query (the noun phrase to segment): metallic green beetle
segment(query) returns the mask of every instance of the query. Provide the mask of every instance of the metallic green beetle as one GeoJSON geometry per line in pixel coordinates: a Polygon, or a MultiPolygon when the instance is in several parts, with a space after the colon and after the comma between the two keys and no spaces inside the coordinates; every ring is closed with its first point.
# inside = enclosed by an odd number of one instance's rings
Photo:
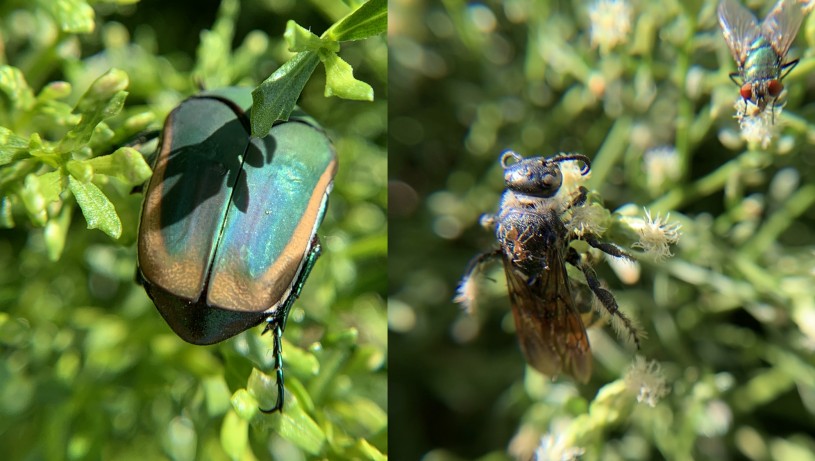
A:
{"type": "Polygon", "coordinates": [[[265,331],[273,332],[278,394],[276,406],[267,412],[283,409],[283,378],[280,340],[289,311],[320,254],[320,246],[316,231],[323,218],[337,168],[336,154],[328,138],[315,121],[301,112],[293,114],[289,121],[275,125],[267,136],[261,139],[250,137],[248,112],[252,106],[251,89],[227,88],[188,98],[171,112],[165,123],[152,177],[146,190],[138,240],[139,276],[147,292],[170,327],[185,341],[200,345],[218,343],[266,320],[265,331]]]}

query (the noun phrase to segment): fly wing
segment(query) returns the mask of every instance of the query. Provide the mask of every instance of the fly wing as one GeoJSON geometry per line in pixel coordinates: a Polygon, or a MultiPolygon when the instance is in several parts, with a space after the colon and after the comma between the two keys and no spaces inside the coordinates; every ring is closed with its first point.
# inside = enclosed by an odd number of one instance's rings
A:
{"type": "Polygon", "coordinates": [[[590,348],[586,331],[568,287],[568,281],[562,259],[547,258],[548,267],[529,283],[529,277],[512,264],[511,257],[505,254],[504,261],[509,293],[517,332],[522,350],[528,363],[540,372],[554,377],[564,370],[580,382],[585,383],[590,379],[592,365],[590,348]]]}
{"type": "Polygon", "coordinates": [[[753,14],[743,6],[735,0],[722,0],[719,5],[718,10],[718,16],[725,40],[735,61],[740,67],[745,62],[750,45],[761,35],[761,31],[753,14]]]}
{"type": "Polygon", "coordinates": [[[780,56],[785,56],[795,38],[804,18],[804,13],[799,3],[794,0],[780,0],[774,7],[761,24],[761,32],[770,43],[776,53],[780,56]]]}

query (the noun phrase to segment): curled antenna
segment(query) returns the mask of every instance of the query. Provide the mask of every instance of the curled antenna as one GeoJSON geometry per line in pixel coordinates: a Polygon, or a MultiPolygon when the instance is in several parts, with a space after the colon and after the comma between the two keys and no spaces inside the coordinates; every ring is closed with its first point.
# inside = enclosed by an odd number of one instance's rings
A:
{"type": "Polygon", "coordinates": [[[502,152],[501,158],[501,162],[502,168],[506,169],[508,168],[510,159],[512,159],[518,162],[523,160],[522,156],[513,151],[508,149],[502,152]]]}
{"type": "Polygon", "coordinates": [[[565,161],[578,160],[584,163],[584,165],[580,174],[584,176],[589,173],[591,166],[590,160],[585,155],[579,154],[567,154],[563,155],[559,155],[548,160],[550,162],[555,162],[559,163],[565,161]]]}

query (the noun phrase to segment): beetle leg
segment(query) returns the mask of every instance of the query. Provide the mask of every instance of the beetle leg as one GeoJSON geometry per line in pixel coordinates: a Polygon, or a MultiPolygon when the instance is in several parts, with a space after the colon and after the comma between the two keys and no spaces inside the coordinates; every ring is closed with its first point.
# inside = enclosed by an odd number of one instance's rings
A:
{"type": "Polygon", "coordinates": [[[294,303],[301,293],[304,284],[321,253],[321,249],[319,238],[315,235],[312,240],[311,247],[298,277],[292,285],[292,291],[279,309],[271,316],[267,319],[267,323],[262,334],[272,330],[273,336],[273,354],[275,363],[276,381],[278,395],[276,403],[273,408],[268,410],[260,409],[263,413],[273,413],[278,410],[282,412],[284,400],[284,379],[282,355],[282,343],[281,338],[284,331],[290,310],[294,303]]]}
{"type": "Polygon", "coordinates": [[[582,262],[579,254],[574,248],[569,247],[566,258],[566,261],[578,268],[583,272],[589,287],[611,316],[618,318],[633,340],[638,350],[640,349],[640,343],[637,331],[632,322],[620,309],[612,293],[601,286],[595,272],[589,265],[582,262]]]}
{"type": "Polygon", "coordinates": [[[267,410],[259,407],[261,412],[269,414],[278,411],[282,412],[284,401],[284,380],[282,356],[282,328],[278,318],[274,318],[269,321],[264,329],[264,333],[272,329],[273,335],[273,355],[275,364],[276,378],[276,386],[278,392],[276,402],[273,408],[267,410]]]}

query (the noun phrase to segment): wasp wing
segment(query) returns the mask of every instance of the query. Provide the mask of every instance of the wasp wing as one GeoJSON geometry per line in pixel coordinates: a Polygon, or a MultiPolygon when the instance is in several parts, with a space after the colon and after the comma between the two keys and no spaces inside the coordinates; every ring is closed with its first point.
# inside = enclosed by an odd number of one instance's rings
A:
{"type": "Polygon", "coordinates": [[[799,3],[794,0],[780,0],[774,7],[761,24],[761,31],[764,36],[770,43],[777,54],[782,57],[785,56],[795,38],[804,18],[804,13],[799,3]]]}
{"type": "Polygon", "coordinates": [[[722,0],[719,5],[718,10],[718,16],[723,35],[734,59],[740,67],[744,64],[749,49],[751,45],[757,38],[761,36],[761,30],[758,25],[755,16],[743,6],[735,0],[722,0]]]}
{"type": "Polygon", "coordinates": [[[558,258],[549,250],[546,261],[548,266],[538,275],[531,278],[512,263],[511,255],[503,254],[504,264],[517,333],[522,350],[528,363],[540,372],[555,377],[564,370],[580,382],[585,383],[590,379],[592,363],[589,343],[585,327],[577,310],[569,288],[563,260],[558,258]]]}

